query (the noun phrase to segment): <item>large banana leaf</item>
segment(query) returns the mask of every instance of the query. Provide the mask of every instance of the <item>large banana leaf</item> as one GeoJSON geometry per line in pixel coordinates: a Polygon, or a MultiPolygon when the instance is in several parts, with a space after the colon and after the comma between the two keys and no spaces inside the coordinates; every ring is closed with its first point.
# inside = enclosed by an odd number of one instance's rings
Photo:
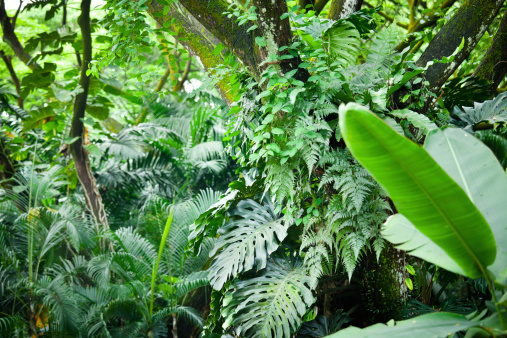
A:
{"type": "Polygon", "coordinates": [[[497,253],[495,263],[489,268],[496,276],[500,275],[507,265],[507,178],[500,164],[490,149],[470,134],[460,129],[448,128],[443,131],[438,130],[431,132],[428,136],[424,147],[433,158],[465,192],[485,218],[489,224],[496,240],[497,253]]]}
{"type": "Polygon", "coordinates": [[[465,316],[453,313],[437,312],[424,315],[414,318],[397,322],[395,326],[391,323],[386,324],[378,324],[362,329],[355,327],[350,327],[327,337],[332,338],[350,338],[354,337],[369,338],[379,338],[384,337],[388,338],[401,337],[445,337],[451,334],[468,328],[474,326],[478,326],[479,323],[467,320],[465,316]]]}
{"type": "Polygon", "coordinates": [[[397,249],[407,251],[410,255],[418,257],[452,272],[465,275],[463,270],[447,253],[416,228],[406,217],[401,214],[397,214],[389,217],[384,226],[382,233],[383,237],[388,241],[396,245],[397,249]]]}
{"type": "Polygon", "coordinates": [[[383,121],[375,115],[357,104],[349,104],[340,108],[340,129],[349,150],[387,191],[398,211],[414,224],[414,226],[441,248],[459,265],[466,275],[472,278],[480,277],[485,268],[494,262],[496,255],[496,245],[491,229],[483,216],[456,182],[455,183],[424,149],[395,132],[383,121]]]}

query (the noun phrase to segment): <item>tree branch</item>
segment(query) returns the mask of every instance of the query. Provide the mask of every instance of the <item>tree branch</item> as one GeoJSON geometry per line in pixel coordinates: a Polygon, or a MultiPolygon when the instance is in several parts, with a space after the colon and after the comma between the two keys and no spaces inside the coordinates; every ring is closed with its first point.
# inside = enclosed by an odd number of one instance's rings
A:
{"type": "Polygon", "coordinates": [[[481,62],[473,74],[473,76],[477,76],[486,79],[491,82],[491,86],[490,93],[492,97],[496,94],[496,89],[504,78],[507,73],[507,11],[503,17],[493,40],[489,48],[481,62]]]}
{"type": "Polygon", "coordinates": [[[316,12],[316,15],[319,15],[324,8],[327,4],[330,1],[328,0],[316,0],[314,6],[313,10],[316,12]]]}
{"type": "Polygon", "coordinates": [[[0,0],[0,23],[2,27],[3,33],[3,39],[12,49],[17,57],[31,69],[38,68],[37,64],[30,63],[31,56],[29,54],[25,53],[23,47],[20,42],[14,31],[14,27],[11,23],[10,17],[7,15],[5,7],[4,0],[0,0]]]}
{"type": "Polygon", "coordinates": [[[255,44],[255,31],[246,32],[252,25],[250,22],[240,26],[233,20],[231,20],[222,14],[227,11],[229,4],[223,0],[181,0],[181,5],[214,36],[247,66],[254,77],[259,78],[261,72],[258,66],[264,60],[259,57],[259,51],[255,44]]]}
{"type": "Polygon", "coordinates": [[[12,22],[12,26],[13,30],[15,29],[16,21],[21,9],[23,1],[21,0],[20,1],[20,2],[16,12],[14,16],[11,21],[12,22]]]}
{"type": "MultiPolygon", "coordinates": [[[[70,137],[79,137],[76,141],[69,146],[75,165],[77,174],[83,189],[87,204],[94,218],[97,227],[102,226],[103,229],[108,229],[109,227],[101,196],[97,187],[96,182],[91,169],[88,153],[84,147],[85,129],[82,121],[83,117],[84,119],[90,81],[90,77],[86,74],[89,65],[92,59],[92,45],[90,21],[90,4],[91,0],[82,0],[81,5],[81,14],[78,20],[82,36],[82,44],[83,56],[79,84],[83,90],[75,99],[73,115],[70,133],[70,137]]],[[[104,248],[104,242],[101,247],[104,248]]]]}
{"type": "MultiPolygon", "coordinates": [[[[180,3],[173,3],[170,8],[169,12],[165,15],[163,15],[164,6],[159,4],[154,0],[147,2],[148,12],[159,24],[175,32],[174,38],[178,40],[187,50],[193,56],[202,63],[206,71],[213,75],[213,68],[223,65],[223,59],[221,55],[214,55],[215,46],[221,42],[211,35],[209,31],[198,21],[183,8],[180,3]],[[166,22],[168,26],[164,26],[166,22]]],[[[216,86],[221,96],[227,104],[231,104],[232,100],[231,85],[231,81],[229,76],[225,75],[216,86]]]]}
{"type": "MultiPolygon", "coordinates": [[[[444,14],[446,10],[450,8],[458,0],[446,0],[442,5],[437,8],[434,8],[432,12],[428,14],[423,18],[421,18],[411,25],[407,26],[407,34],[409,34],[422,31],[427,28],[433,27],[441,16],[436,13],[440,13],[444,14]]],[[[415,40],[415,36],[411,35],[406,39],[399,44],[395,49],[397,51],[401,51],[406,48],[410,46],[411,42],[415,40]]]]}
{"type": "Polygon", "coordinates": [[[188,60],[186,63],[184,72],[183,73],[182,77],[173,88],[173,91],[176,92],[180,91],[183,87],[184,83],[188,78],[189,73],[191,66],[191,60],[188,60]]]}
{"type": "Polygon", "coordinates": [[[0,56],[3,60],[8,70],[14,85],[15,85],[16,91],[18,96],[17,98],[18,106],[23,109],[23,99],[21,96],[21,87],[19,79],[16,74],[12,64],[12,57],[5,54],[4,50],[0,50],[0,56]]]}
{"type": "MultiPolygon", "coordinates": [[[[394,22],[394,18],[391,17],[384,12],[380,11],[376,12],[387,20],[392,23],[394,22]]],[[[408,30],[409,25],[400,22],[396,22],[396,25],[400,27],[408,30]]],[[[363,4],[370,8],[375,8],[374,6],[369,3],[365,1],[363,1],[363,4]]]]}

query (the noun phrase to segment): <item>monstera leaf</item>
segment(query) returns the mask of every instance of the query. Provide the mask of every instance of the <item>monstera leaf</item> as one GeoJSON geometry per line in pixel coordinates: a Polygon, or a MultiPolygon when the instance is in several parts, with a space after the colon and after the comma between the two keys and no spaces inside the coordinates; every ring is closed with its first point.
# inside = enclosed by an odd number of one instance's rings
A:
{"type": "Polygon", "coordinates": [[[350,151],[386,190],[400,213],[404,215],[417,229],[445,252],[459,267],[465,275],[474,278],[482,276],[487,267],[495,261],[497,249],[491,228],[484,217],[460,186],[452,179],[424,149],[397,133],[378,117],[364,108],[356,104],[349,104],[340,108],[340,127],[342,135],[350,151]]]}
{"type": "Polygon", "coordinates": [[[239,337],[289,337],[299,326],[302,318],[315,300],[312,291],[316,286],[317,280],[306,275],[305,269],[300,260],[290,261],[288,257],[283,258],[275,257],[268,263],[263,273],[256,277],[237,282],[234,289],[228,291],[224,299],[224,308],[222,315],[226,317],[224,329],[233,324],[239,337]]]}
{"type": "Polygon", "coordinates": [[[217,254],[209,270],[210,282],[214,289],[219,290],[230,277],[234,277],[241,272],[256,268],[258,270],[266,267],[267,257],[278,248],[279,244],[287,235],[288,224],[281,215],[275,212],[275,207],[267,197],[263,205],[251,200],[241,201],[231,214],[232,221],[219,230],[220,236],[210,256],[217,254]]]}
{"type": "Polygon", "coordinates": [[[473,107],[465,107],[462,109],[456,106],[453,111],[453,117],[457,118],[466,124],[465,130],[472,132],[472,130],[481,129],[478,125],[482,122],[486,124],[492,124],[502,122],[507,122],[507,93],[502,93],[492,100],[489,100],[482,103],[475,102],[473,107]]]}

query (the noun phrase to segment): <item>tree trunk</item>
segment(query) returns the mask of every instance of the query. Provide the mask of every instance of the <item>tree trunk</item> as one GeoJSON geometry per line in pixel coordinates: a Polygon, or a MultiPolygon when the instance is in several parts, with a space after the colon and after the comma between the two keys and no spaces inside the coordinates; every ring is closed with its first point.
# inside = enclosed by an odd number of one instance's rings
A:
{"type": "Polygon", "coordinates": [[[437,92],[450,76],[469,55],[493,20],[498,13],[501,6],[505,0],[466,0],[455,15],[447,22],[432,40],[425,51],[417,62],[417,66],[424,66],[430,61],[451,55],[461,43],[463,38],[465,42],[463,49],[456,55],[453,62],[444,64],[441,63],[435,64],[428,69],[425,74],[425,78],[429,82],[431,91],[437,92]]]}
{"type": "Polygon", "coordinates": [[[79,139],[70,145],[70,151],[75,164],[77,174],[82,186],[86,199],[87,204],[95,220],[97,227],[101,226],[105,229],[109,228],[106,215],[100,194],[97,187],[95,179],[92,172],[87,150],[84,147],[84,143],[85,129],[82,120],[84,118],[88,93],[90,78],[86,73],[89,64],[92,58],[92,45],[90,23],[90,4],[91,0],[83,0],[81,4],[81,14],[78,20],[81,30],[82,35],[83,57],[79,83],[84,91],[76,96],[70,133],[70,137],[79,137],[79,139]]]}
{"type": "MultiPolygon", "coordinates": [[[[240,26],[234,19],[227,18],[223,13],[228,11],[229,3],[223,0],[183,0],[179,3],[215,37],[245,64],[252,74],[258,79],[261,72],[258,64],[263,61],[259,54],[259,50],[256,45],[254,40],[256,36],[255,31],[246,32],[252,25],[250,22],[240,26]]],[[[273,1],[273,3],[280,3],[283,1],[273,1]]],[[[258,14],[262,11],[258,6],[258,14]]]]}
{"type": "Polygon", "coordinates": [[[503,17],[497,32],[486,54],[472,76],[477,76],[485,79],[491,82],[491,87],[490,94],[492,98],[496,93],[497,88],[507,73],[507,11],[503,17]]]}
{"type": "Polygon", "coordinates": [[[337,20],[346,17],[352,13],[360,10],[364,0],[333,0],[330,5],[330,7],[328,15],[328,19],[337,20]]]}
{"type": "MultiPolygon", "coordinates": [[[[278,50],[284,46],[290,46],[292,38],[289,18],[281,19],[281,15],[288,12],[286,1],[257,0],[253,0],[253,5],[257,7],[258,20],[257,20],[260,32],[266,41],[266,47],[259,50],[260,62],[265,60],[271,55],[279,56],[282,54],[290,55],[288,48],[281,52],[278,50]]],[[[298,70],[294,77],[304,82],[309,78],[307,69],[298,69],[299,64],[302,62],[299,56],[288,59],[280,60],[279,66],[283,74],[297,68],[298,70]]]]}

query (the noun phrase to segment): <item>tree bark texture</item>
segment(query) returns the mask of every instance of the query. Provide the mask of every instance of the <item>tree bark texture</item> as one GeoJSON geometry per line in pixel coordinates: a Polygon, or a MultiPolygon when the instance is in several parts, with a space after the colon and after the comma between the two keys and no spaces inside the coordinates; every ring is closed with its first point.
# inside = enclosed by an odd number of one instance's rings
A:
{"type": "Polygon", "coordinates": [[[81,4],[81,14],[78,20],[81,30],[82,35],[83,57],[79,83],[84,91],[76,96],[70,133],[70,137],[79,137],[79,139],[70,145],[70,151],[75,164],[77,174],[85,195],[87,204],[93,216],[97,226],[101,226],[105,229],[109,228],[108,223],[101,196],[97,187],[95,179],[92,172],[90,163],[86,149],[84,149],[84,143],[85,129],[82,120],[84,118],[90,81],[90,77],[85,74],[92,59],[92,44],[90,24],[90,4],[91,0],[83,0],[81,4]]]}
{"type": "MultiPolygon", "coordinates": [[[[157,16],[163,14],[164,6],[153,0],[147,2],[148,12],[160,25],[170,29],[177,34],[173,37],[186,48],[189,53],[201,62],[207,72],[213,74],[213,69],[222,65],[224,60],[222,56],[214,54],[215,46],[221,42],[216,38],[198,21],[181,6],[181,3],[173,3],[167,15],[157,16]],[[175,18],[175,22],[167,27],[163,25],[171,20],[175,18]]],[[[230,78],[227,74],[216,86],[221,96],[228,105],[232,102],[232,96],[230,82],[230,78]]]]}
{"type": "MultiPolygon", "coordinates": [[[[260,63],[265,60],[271,55],[289,54],[288,48],[281,52],[279,50],[282,46],[290,46],[292,38],[290,23],[288,18],[281,19],[281,15],[288,12],[286,1],[257,0],[253,0],[253,5],[257,7],[258,20],[257,20],[260,32],[266,41],[266,47],[259,50],[260,63]]],[[[294,69],[298,70],[295,76],[298,80],[305,81],[309,78],[308,72],[304,69],[298,69],[299,64],[302,62],[299,56],[284,60],[279,63],[282,73],[288,72],[294,69]]]]}
{"type": "Polygon", "coordinates": [[[13,186],[8,180],[14,176],[15,172],[14,168],[7,153],[3,138],[0,136],[0,178],[1,186],[5,189],[9,189],[13,186]]]}
{"type": "MultiPolygon", "coordinates": [[[[251,22],[241,26],[233,20],[223,15],[227,10],[229,4],[223,0],[183,0],[178,3],[173,3],[167,15],[161,16],[164,7],[153,0],[148,5],[150,14],[162,25],[173,18],[184,30],[176,30],[172,27],[178,34],[176,38],[180,37],[185,38],[180,41],[189,51],[201,61],[207,70],[222,64],[223,60],[213,54],[214,47],[220,42],[226,47],[238,58],[254,77],[258,80],[262,71],[260,64],[265,61],[271,51],[278,55],[279,51],[275,47],[287,46],[291,38],[290,25],[288,19],[280,19],[281,15],[287,11],[286,3],[282,1],[256,0],[252,2],[257,8],[258,20],[260,24],[258,29],[247,32],[252,26],[251,22]],[[266,35],[267,48],[260,48],[255,42],[256,37],[261,36],[263,31],[266,35]],[[272,34],[271,29],[275,29],[275,34],[272,34]],[[177,6],[183,6],[183,10],[177,6]]],[[[288,60],[291,62],[280,62],[281,69],[293,67],[298,61],[288,60]]],[[[307,72],[301,69],[295,77],[305,77],[307,72]]],[[[218,87],[224,90],[222,82],[218,87]]]]}
{"type": "Polygon", "coordinates": [[[481,62],[473,74],[473,76],[477,76],[485,79],[491,82],[491,88],[490,93],[492,98],[496,93],[496,89],[507,74],[507,11],[503,17],[497,32],[489,48],[481,62]]]}
{"type": "Polygon", "coordinates": [[[453,62],[444,64],[441,63],[435,64],[426,71],[425,76],[430,85],[430,90],[437,92],[450,76],[469,55],[493,20],[498,13],[501,6],[505,0],[467,0],[458,11],[442,28],[432,40],[427,48],[417,62],[417,66],[424,66],[430,61],[451,55],[461,43],[463,38],[465,43],[463,48],[455,57],[453,62]]]}
{"type": "Polygon", "coordinates": [[[23,109],[23,99],[21,96],[21,88],[20,81],[13,67],[12,62],[12,58],[10,55],[6,55],[4,51],[0,49],[0,56],[3,60],[8,70],[14,85],[16,89],[18,106],[23,109]]]}
{"type": "Polygon", "coordinates": [[[36,64],[29,64],[31,57],[29,54],[24,52],[24,49],[16,35],[14,31],[14,26],[11,22],[11,18],[7,14],[6,12],[4,0],[0,0],[0,23],[2,27],[3,33],[3,40],[10,46],[17,57],[30,68],[33,69],[36,67],[36,64]]]}
{"type": "Polygon", "coordinates": [[[346,17],[352,13],[360,10],[364,0],[333,0],[330,5],[330,7],[328,15],[328,19],[337,20],[346,17]]]}
{"type": "Polygon", "coordinates": [[[240,26],[235,20],[227,18],[223,13],[228,11],[229,3],[223,0],[181,0],[180,4],[216,38],[246,65],[256,78],[259,78],[261,72],[258,64],[264,60],[259,55],[259,50],[255,44],[255,30],[248,32],[246,31],[253,25],[249,23],[240,26]]]}

